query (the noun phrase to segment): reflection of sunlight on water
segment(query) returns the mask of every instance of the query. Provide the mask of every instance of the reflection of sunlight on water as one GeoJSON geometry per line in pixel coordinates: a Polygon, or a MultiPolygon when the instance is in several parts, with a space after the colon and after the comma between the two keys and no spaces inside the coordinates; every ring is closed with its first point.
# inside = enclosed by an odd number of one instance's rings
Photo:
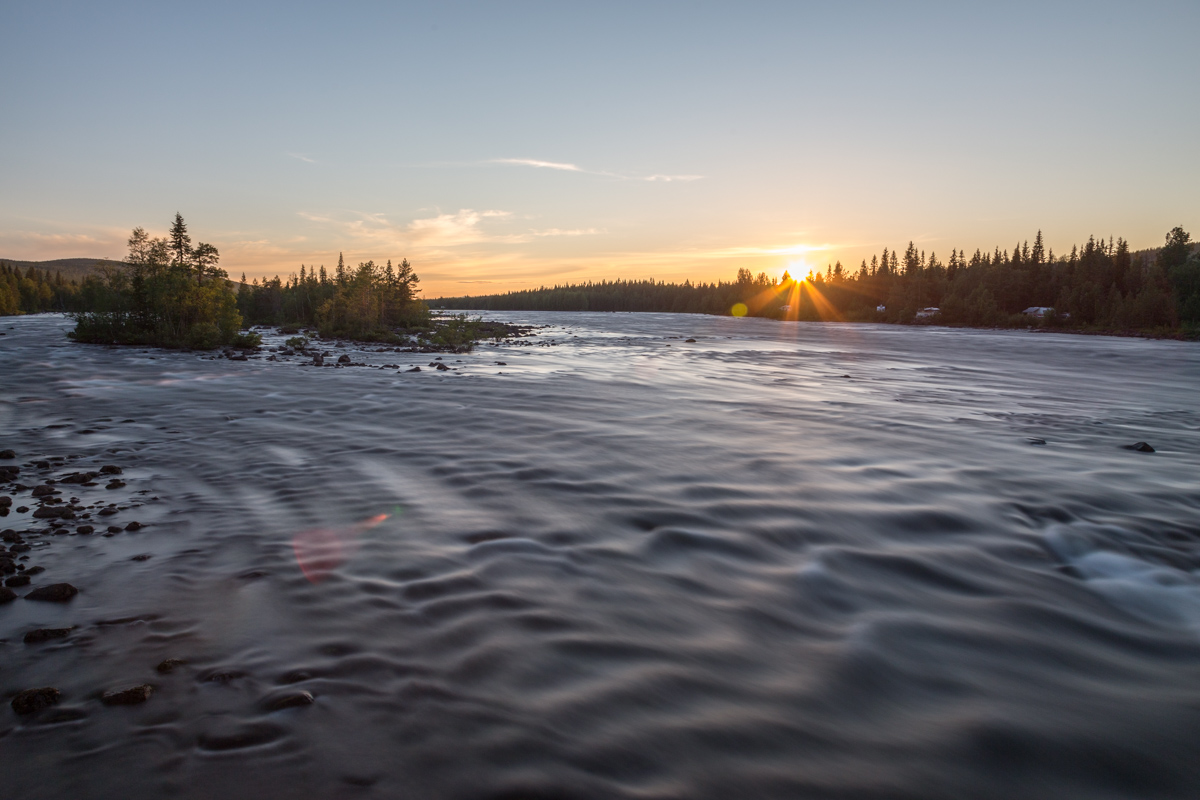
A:
{"type": "Polygon", "coordinates": [[[359,536],[364,532],[377,526],[389,518],[390,514],[378,514],[354,525],[337,528],[324,528],[314,529],[297,534],[293,539],[293,547],[299,567],[309,581],[317,584],[336,569],[357,549],[359,536]]]}

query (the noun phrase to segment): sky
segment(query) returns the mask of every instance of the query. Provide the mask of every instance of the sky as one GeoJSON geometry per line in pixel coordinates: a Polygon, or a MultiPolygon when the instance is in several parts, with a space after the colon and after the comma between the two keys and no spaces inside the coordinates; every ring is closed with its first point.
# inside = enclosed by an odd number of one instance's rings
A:
{"type": "Polygon", "coordinates": [[[1200,6],[1199,2],[875,3],[552,2],[548,3],[65,2],[0,0],[0,258],[34,260],[73,257],[121,258],[135,225],[161,236],[180,211],[194,240],[215,244],[231,277],[287,275],[306,265],[409,259],[427,297],[480,294],[592,279],[731,280],[738,270],[803,273],[839,260],[848,266],[911,241],[945,261],[952,248],[1009,248],[1041,231],[1060,254],[1090,235],[1125,237],[1134,249],[1157,246],[1179,224],[1200,236],[1200,6]]]}

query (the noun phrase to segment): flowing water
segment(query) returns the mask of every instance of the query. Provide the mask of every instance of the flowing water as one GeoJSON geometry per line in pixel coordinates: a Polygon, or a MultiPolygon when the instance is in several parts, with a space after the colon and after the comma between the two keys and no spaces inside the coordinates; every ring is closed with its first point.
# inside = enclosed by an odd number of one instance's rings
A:
{"type": "MultiPolygon", "coordinates": [[[[191,353],[69,344],[62,317],[4,319],[0,339],[0,449],[13,448],[25,484],[114,463],[127,487],[56,485],[93,515],[101,502],[121,504],[89,537],[13,511],[0,525],[25,533],[27,564],[46,567],[27,588],[66,580],[81,590],[68,604],[15,601],[0,606],[0,783],[9,797],[814,798],[1193,798],[1200,793],[1200,347],[1187,343],[1029,333],[804,323],[678,315],[505,313],[495,318],[545,325],[523,345],[485,345],[432,371],[428,355],[346,349],[355,362],[423,369],[313,368],[293,359],[238,362],[191,353]],[[6,706],[16,691],[44,685],[62,691],[58,706],[21,716],[6,706]],[[154,694],[139,706],[105,706],[102,692],[148,682],[154,694]],[[28,630],[71,627],[66,637],[26,645],[28,630]],[[145,525],[105,538],[107,519],[145,525]],[[303,691],[314,703],[271,710],[303,691]],[[155,670],[168,657],[185,661],[167,674],[155,670]],[[1123,449],[1144,440],[1158,452],[1123,449]]],[[[34,504],[9,484],[15,507],[34,504]]]]}

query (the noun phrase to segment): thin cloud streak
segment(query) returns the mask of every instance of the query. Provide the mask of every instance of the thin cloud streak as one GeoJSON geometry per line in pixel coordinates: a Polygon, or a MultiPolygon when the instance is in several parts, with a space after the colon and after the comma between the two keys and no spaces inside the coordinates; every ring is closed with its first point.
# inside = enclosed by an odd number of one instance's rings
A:
{"type": "Polygon", "coordinates": [[[689,182],[704,179],[702,175],[679,175],[657,174],[645,176],[628,175],[614,172],[593,170],[586,169],[574,164],[554,162],[532,159],[503,158],[493,159],[491,163],[542,168],[600,176],[626,181],[663,182],[689,182]]]}
{"type": "Polygon", "coordinates": [[[295,153],[287,153],[286,155],[290,157],[301,161],[307,163],[314,164],[318,163],[316,160],[310,157],[303,154],[295,153]]]}

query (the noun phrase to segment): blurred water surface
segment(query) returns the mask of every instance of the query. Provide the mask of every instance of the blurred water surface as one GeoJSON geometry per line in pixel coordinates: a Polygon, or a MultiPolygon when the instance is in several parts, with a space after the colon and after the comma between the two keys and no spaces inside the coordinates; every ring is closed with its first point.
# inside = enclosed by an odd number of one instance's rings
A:
{"type": "MultiPolygon", "coordinates": [[[[1195,344],[1031,333],[802,323],[676,315],[507,313],[495,317],[547,326],[525,342],[442,356],[452,371],[430,371],[431,356],[347,350],[356,362],[424,366],[421,373],[206,359],[194,353],[72,345],[66,319],[42,316],[0,322],[0,445],[26,459],[76,454],[75,464],[121,463],[128,483],[161,499],[137,511],[145,529],[115,536],[41,536],[30,560],[82,590],[69,605],[15,602],[0,607],[0,691],[56,685],[70,714],[23,718],[0,708],[0,753],[9,797],[1110,798],[1200,796],[1200,349],[1195,344]],[[99,704],[102,690],[145,681],[156,687],[148,703],[121,709],[99,704]],[[73,626],[70,638],[26,646],[25,630],[73,626]],[[303,689],[313,705],[270,711],[272,700],[303,689]],[[154,671],[166,657],[187,661],[170,675],[154,671]],[[1150,441],[1153,455],[1122,448],[1150,441]]],[[[27,515],[11,514],[0,527],[33,528],[27,515]]]]}

